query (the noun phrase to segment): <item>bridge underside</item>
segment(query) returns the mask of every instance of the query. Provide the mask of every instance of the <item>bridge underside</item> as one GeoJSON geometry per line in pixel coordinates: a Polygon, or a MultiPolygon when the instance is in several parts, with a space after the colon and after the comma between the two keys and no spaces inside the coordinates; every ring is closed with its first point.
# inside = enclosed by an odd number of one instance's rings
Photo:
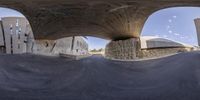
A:
{"type": "Polygon", "coordinates": [[[68,36],[80,35],[85,36],[94,36],[107,39],[116,40],[124,39],[129,38],[139,37],[144,24],[149,15],[158,10],[169,7],[182,6],[200,6],[200,1],[194,0],[135,0],[0,0],[0,7],[6,7],[11,8],[19,11],[25,15],[30,22],[36,39],[55,39],[68,36]]]}

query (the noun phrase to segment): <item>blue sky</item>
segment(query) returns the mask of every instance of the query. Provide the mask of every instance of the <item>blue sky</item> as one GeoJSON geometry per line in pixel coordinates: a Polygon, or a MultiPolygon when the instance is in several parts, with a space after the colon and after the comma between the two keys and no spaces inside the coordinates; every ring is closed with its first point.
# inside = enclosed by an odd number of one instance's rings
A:
{"type": "Polygon", "coordinates": [[[15,10],[4,8],[0,8],[0,17],[12,17],[16,16],[20,17],[24,17],[24,15],[15,10]]]}
{"type": "Polygon", "coordinates": [[[197,45],[197,41],[196,30],[194,22],[195,17],[196,18],[200,18],[200,8],[196,7],[178,7],[174,8],[170,8],[162,10],[160,10],[152,14],[146,22],[145,24],[142,32],[142,36],[157,36],[174,40],[188,44],[195,45],[197,45]]]}
{"type": "Polygon", "coordinates": [[[108,41],[110,40],[107,40],[95,37],[87,37],[88,39],[89,48],[90,50],[95,49],[105,48],[105,45],[110,42],[108,41]]]}
{"type": "MultiPolygon", "coordinates": [[[[200,18],[200,7],[176,7],[174,8],[169,8],[161,10],[158,11],[152,14],[147,20],[143,28],[141,35],[144,36],[157,36],[161,37],[166,38],[184,43],[193,45],[197,45],[198,44],[197,41],[196,30],[194,22],[195,17],[196,18],[200,18]]],[[[92,42],[90,46],[92,48],[97,48],[104,47],[108,41],[103,40],[99,41],[101,40],[94,38],[91,37],[89,41],[91,41],[92,42]]]]}
{"type": "MultiPolygon", "coordinates": [[[[169,8],[162,10],[160,10],[152,14],[148,19],[145,24],[141,34],[143,36],[157,36],[174,40],[188,44],[195,45],[197,45],[196,28],[195,30],[194,20],[193,22],[194,19],[199,17],[200,19],[200,8],[198,7],[177,7],[175,8],[169,8]]],[[[102,39],[93,37],[88,37],[89,49],[94,49],[94,48],[98,49],[100,48],[104,48],[105,46],[109,41],[107,40],[102,39]]],[[[0,8],[0,17],[17,16],[18,16],[22,17],[23,15],[17,11],[5,8],[0,8]]]]}

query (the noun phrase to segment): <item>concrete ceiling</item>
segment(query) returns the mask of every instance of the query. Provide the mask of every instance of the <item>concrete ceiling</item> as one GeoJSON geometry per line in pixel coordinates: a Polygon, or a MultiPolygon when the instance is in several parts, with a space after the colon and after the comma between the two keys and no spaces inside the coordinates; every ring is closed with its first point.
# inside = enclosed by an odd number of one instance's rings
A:
{"type": "Polygon", "coordinates": [[[94,36],[102,38],[116,40],[120,39],[124,39],[132,37],[139,37],[144,24],[149,15],[156,11],[164,8],[180,6],[200,6],[200,0],[0,0],[0,6],[14,9],[19,11],[25,15],[28,19],[31,25],[36,38],[37,39],[55,39],[68,36],[79,35],[90,36],[94,36]]]}

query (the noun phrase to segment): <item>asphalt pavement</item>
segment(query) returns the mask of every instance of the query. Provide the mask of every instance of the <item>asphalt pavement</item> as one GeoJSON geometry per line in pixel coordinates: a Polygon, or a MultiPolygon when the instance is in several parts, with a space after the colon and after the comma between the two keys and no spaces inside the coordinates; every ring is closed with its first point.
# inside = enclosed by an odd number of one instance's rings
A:
{"type": "Polygon", "coordinates": [[[106,59],[101,56],[92,56],[84,59],[78,60],[71,60],[63,58],[34,55],[29,54],[15,55],[8,55],[4,54],[0,55],[0,100],[200,100],[200,52],[191,52],[189,53],[183,53],[159,59],[140,61],[131,61],[127,62],[121,61],[114,61],[106,59]]]}

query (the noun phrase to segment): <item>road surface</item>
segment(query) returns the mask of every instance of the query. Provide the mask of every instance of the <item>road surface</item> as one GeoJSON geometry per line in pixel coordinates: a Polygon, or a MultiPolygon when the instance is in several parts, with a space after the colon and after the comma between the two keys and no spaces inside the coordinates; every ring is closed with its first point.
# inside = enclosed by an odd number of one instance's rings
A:
{"type": "Polygon", "coordinates": [[[50,57],[26,54],[20,55],[0,55],[0,100],[200,100],[200,52],[192,52],[190,53],[183,53],[164,58],[151,60],[141,61],[126,62],[114,61],[106,59],[100,56],[93,56],[80,60],[72,60],[56,57],[50,57]]]}

